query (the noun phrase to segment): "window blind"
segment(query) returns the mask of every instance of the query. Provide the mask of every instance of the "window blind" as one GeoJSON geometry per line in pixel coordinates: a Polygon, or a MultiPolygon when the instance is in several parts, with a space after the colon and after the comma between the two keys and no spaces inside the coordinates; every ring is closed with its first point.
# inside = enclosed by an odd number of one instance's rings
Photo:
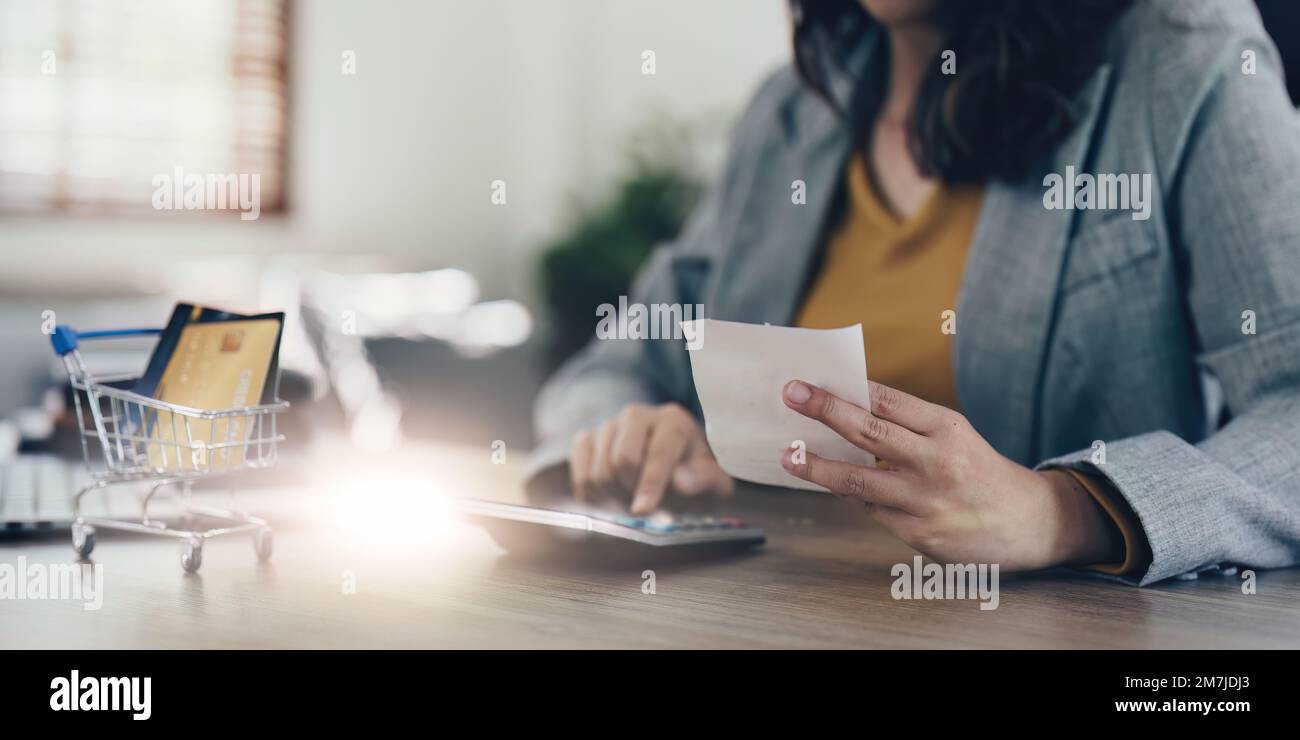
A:
{"type": "Polygon", "coordinates": [[[259,174],[262,213],[283,209],[288,95],[287,84],[288,0],[0,0],[0,211],[112,213],[152,210],[157,178],[182,172],[203,177],[259,174]]]}

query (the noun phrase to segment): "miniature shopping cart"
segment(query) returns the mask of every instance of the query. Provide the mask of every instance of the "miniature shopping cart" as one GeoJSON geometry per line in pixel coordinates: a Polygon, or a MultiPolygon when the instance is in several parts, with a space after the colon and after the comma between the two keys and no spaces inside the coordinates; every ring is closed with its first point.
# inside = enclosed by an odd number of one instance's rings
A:
{"type": "Polygon", "coordinates": [[[100,527],[179,538],[183,545],[181,564],[185,571],[193,573],[201,566],[203,542],[212,537],[251,532],[257,557],[265,562],[272,552],[272,530],[267,522],[239,509],[232,488],[230,509],[194,506],[190,497],[195,480],[247,470],[273,467],[278,445],[285,437],[276,431],[276,417],[290,405],[277,399],[274,403],[219,411],[205,411],[168,403],[133,392],[135,377],[92,377],[78,349],[79,340],[114,338],[161,334],[161,329],[130,329],[80,333],[60,324],[50,338],[55,351],[61,357],[71,382],[80,439],[91,482],[73,495],[73,547],[81,557],[89,556],[95,545],[95,530],[100,527]],[[132,520],[86,517],[80,511],[83,496],[115,484],[148,483],[149,491],[141,497],[139,517],[132,520]],[[151,516],[150,504],[161,490],[180,495],[183,529],[151,516]],[[214,528],[194,528],[198,516],[220,525],[214,528]]]}

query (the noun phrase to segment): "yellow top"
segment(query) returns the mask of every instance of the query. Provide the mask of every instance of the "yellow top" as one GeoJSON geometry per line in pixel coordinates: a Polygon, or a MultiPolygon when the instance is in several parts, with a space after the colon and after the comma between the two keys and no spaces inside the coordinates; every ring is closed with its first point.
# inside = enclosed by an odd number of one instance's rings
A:
{"type": "Polygon", "coordinates": [[[908,218],[897,217],[877,194],[861,156],[853,157],[847,172],[848,205],[843,221],[829,241],[822,267],[796,317],[797,326],[812,328],[836,328],[861,322],[869,363],[868,376],[873,380],[950,408],[959,409],[952,362],[952,345],[957,297],[968,251],[983,200],[983,187],[937,185],[921,208],[908,218]]]}
{"type": "MultiPolygon", "coordinates": [[[[983,187],[937,185],[921,208],[908,218],[895,215],[876,192],[861,156],[855,156],[847,169],[848,206],[843,221],[830,239],[821,269],[796,316],[796,325],[809,328],[836,328],[861,322],[869,362],[868,377],[923,399],[959,410],[952,359],[956,304],[967,255],[982,205],[983,187]]],[[[1147,568],[1152,557],[1141,526],[1127,502],[1103,477],[1067,470],[1099,504],[1120,531],[1125,550],[1120,562],[1095,564],[1090,568],[1118,576],[1147,568]]]]}

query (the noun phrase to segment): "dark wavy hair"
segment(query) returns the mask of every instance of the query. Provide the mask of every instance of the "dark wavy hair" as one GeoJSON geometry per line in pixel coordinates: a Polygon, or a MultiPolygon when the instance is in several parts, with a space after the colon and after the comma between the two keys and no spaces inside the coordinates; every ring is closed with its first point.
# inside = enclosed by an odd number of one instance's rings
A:
{"type": "MultiPolygon", "coordinates": [[[[1074,125],[1073,95],[1098,66],[1104,31],[1135,0],[938,0],[933,21],[945,35],[944,49],[955,52],[956,74],[942,74],[942,54],[936,57],[920,88],[907,123],[909,150],[922,173],[952,183],[1018,178],[1065,137],[1074,125]]],[[[859,146],[864,145],[886,94],[889,58],[886,33],[856,84],[850,105],[836,98],[830,91],[831,75],[850,69],[849,56],[877,23],[857,0],[790,0],[794,25],[793,43],[796,68],[806,84],[830,102],[851,124],[859,146]]]]}

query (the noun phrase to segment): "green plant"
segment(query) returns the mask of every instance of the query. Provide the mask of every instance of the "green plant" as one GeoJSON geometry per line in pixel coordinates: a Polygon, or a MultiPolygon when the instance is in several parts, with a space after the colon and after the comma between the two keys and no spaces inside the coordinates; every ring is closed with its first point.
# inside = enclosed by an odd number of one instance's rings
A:
{"type": "Polygon", "coordinates": [[[548,372],[581,348],[592,336],[597,319],[596,308],[603,303],[617,304],[619,295],[627,295],[634,274],[656,246],[676,236],[701,193],[699,177],[691,166],[692,136],[687,126],[659,122],[631,136],[626,151],[627,164],[621,177],[607,190],[609,196],[580,209],[567,232],[550,243],[543,251],[540,267],[541,292],[550,315],[550,328],[545,350],[548,372]]]}

